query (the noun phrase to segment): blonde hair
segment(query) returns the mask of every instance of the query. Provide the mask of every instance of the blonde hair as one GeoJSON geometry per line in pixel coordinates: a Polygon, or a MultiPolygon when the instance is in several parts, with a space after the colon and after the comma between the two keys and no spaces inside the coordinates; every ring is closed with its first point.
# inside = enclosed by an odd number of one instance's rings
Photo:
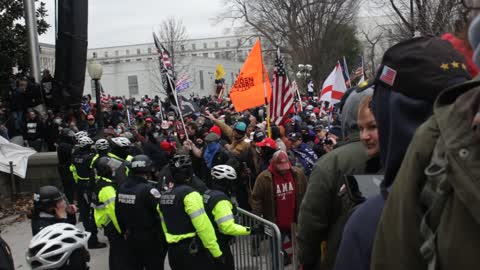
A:
{"type": "Polygon", "coordinates": [[[372,100],[372,96],[370,95],[366,95],[368,96],[363,97],[359,104],[357,116],[357,120],[360,119],[361,115],[365,113],[368,113],[373,114],[372,110],[370,108],[370,104],[372,100]]]}

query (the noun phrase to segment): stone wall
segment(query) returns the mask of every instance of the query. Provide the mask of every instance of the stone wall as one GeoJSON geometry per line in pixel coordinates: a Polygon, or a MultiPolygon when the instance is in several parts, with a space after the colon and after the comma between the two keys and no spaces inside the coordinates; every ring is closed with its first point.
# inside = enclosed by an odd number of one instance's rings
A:
{"type": "MultiPolygon", "coordinates": [[[[26,177],[25,180],[15,176],[15,181],[17,193],[29,193],[38,190],[39,187],[45,185],[54,185],[61,188],[61,182],[58,173],[57,167],[58,163],[57,154],[56,152],[46,152],[44,153],[39,153],[32,155],[29,159],[26,177]]],[[[10,198],[12,187],[10,174],[0,172],[0,200],[10,198]]]]}

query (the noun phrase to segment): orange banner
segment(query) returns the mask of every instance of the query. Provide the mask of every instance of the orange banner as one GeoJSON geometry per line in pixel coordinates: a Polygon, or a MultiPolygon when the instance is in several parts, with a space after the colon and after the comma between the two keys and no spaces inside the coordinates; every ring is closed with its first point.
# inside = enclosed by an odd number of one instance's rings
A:
{"type": "Polygon", "coordinates": [[[262,59],[261,44],[259,39],[252,49],[242,68],[242,69],[230,91],[230,97],[234,106],[236,111],[239,112],[265,104],[265,95],[264,82],[266,89],[266,95],[268,102],[270,102],[271,96],[271,86],[267,71],[263,63],[262,59]],[[262,69],[264,74],[262,77],[262,69]]]}

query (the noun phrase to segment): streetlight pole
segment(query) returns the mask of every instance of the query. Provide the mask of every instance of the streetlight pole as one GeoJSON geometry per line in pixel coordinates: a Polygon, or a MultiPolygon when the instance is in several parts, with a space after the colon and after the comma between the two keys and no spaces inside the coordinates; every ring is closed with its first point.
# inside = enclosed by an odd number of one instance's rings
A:
{"type": "Polygon", "coordinates": [[[90,77],[91,77],[94,82],[95,87],[96,103],[96,114],[97,130],[99,135],[103,135],[104,129],[104,115],[102,110],[101,97],[101,91],[99,81],[101,78],[103,73],[103,69],[102,65],[98,63],[94,60],[88,64],[88,72],[90,77]]]}
{"type": "Polygon", "coordinates": [[[27,29],[29,49],[30,63],[30,71],[32,76],[35,80],[36,83],[40,83],[41,81],[39,53],[38,35],[35,5],[35,0],[24,0],[25,18],[25,22],[27,29]]]}
{"type": "Polygon", "coordinates": [[[298,79],[304,79],[304,83],[307,90],[308,93],[308,79],[309,79],[311,75],[310,72],[311,72],[313,68],[312,65],[308,64],[299,64],[298,67],[299,70],[296,75],[298,79]]]}

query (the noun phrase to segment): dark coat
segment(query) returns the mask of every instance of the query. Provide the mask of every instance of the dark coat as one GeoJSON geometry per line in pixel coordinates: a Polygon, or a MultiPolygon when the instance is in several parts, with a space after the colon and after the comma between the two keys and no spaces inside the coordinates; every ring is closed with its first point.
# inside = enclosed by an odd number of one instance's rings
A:
{"type": "Polygon", "coordinates": [[[310,268],[319,269],[321,266],[326,267],[321,269],[331,269],[335,263],[335,259],[338,247],[340,243],[344,225],[351,209],[353,205],[344,187],[344,176],[364,173],[368,158],[366,150],[358,138],[358,134],[351,134],[350,138],[351,142],[321,157],[315,165],[309,180],[309,185],[300,209],[297,237],[300,262],[306,265],[310,268]],[[322,242],[326,242],[326,254],[322,254],[321,249],[322,242]],[[322,256],[326,257],[323,261],[319,260],[322,256]]]}
{"type": "Polygon", "coordinates": [[[479,148],[480,138],[472,129],[472,120],[477,111],[480,100],[480,88],[473,88],[465,84],[443,92],[437,100],[434,109],[434,115],[418,129],[411,143],[387,200],[377,231],[372,255],[371,270],[401,270],[405,269],[414,270],[422,270],[427,269],[427,264],[420,252],[421,243],[420,230],[420,223],[421,219],[419,195],[427,180],[424,170],[430,164],[437,139],[441,136],[448,166],[446,172],[447,180],[453,187],[443,208],[437,234],[437,262],[438,269],[473,269],[478,267],[478,256],[480,249],[480,213],[480,186],[477,179],[480,174],[479,148]]]}

